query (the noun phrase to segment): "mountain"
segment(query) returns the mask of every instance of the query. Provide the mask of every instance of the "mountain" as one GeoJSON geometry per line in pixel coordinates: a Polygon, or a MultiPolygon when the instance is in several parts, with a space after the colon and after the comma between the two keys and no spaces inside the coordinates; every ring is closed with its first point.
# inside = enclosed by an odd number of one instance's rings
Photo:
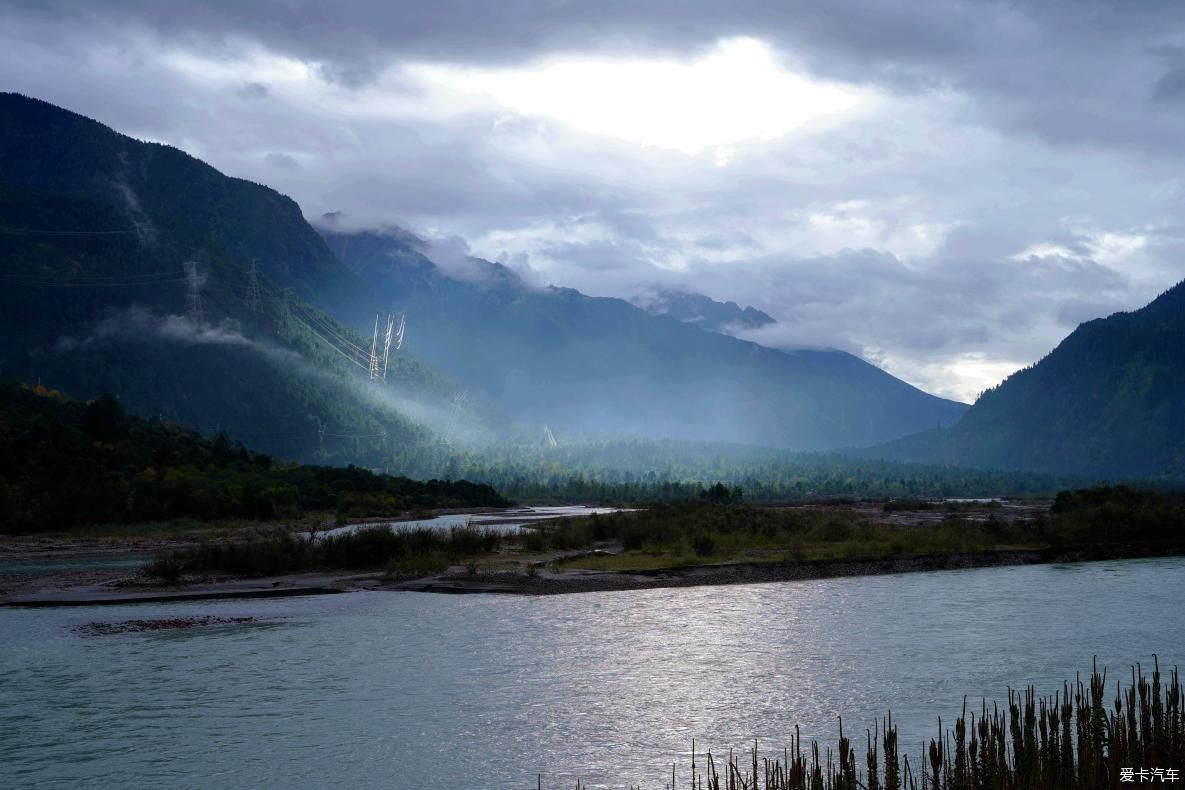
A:
{"type": "Polygon", "coordinates": [[[1143,308],[1083,323],[1038,364],[1018,372],[982,395],[957,424],[946,430],[931,431],[864,451],[864,455],[900,460],[943,463],[976,467],[1095,475],[1104,477],[1185,480],[1185,285],[1183,281],[1143,308]]]}
{"type": "MultiPolygon", "coordinates": [[[[567,288],[532,288],[507,267],[473,258],[430,258],[423,243],[404,231],[320,234],[305,221],[296,203],[266,187],[230,177],[169,146],[135,141],[92,120],[27,97],[0,96],[0,340],[1,372],[55,387],[85,400],[111,391],[129,412],[175,420],[211,432],[226,429],[255,448],[285,457],[399,466],[441,437],[486,436],[515,425],[539,437],[545,425],[564,436],[576,431],[736,442],[808,450],[876,443],[954,421],[966,407],[927,395],[853,356],[838,351],[776,351],[645,310],[618,299],[593,298],[567,288]],[[408,343],[394,346],[387,383],[368,381],[371,341],[378,309],[405,312],[408,343]]],[[[691,297],[675,301],[684,318],[696,310],[731,315],[735,310],[691,297]]]]}
{"type": "Polygon", "coordinates": [[[42,101],[12,93],[0,93],[0,184],[79,199],[111,208],[122,220],[119,227],[136,229],[138,239],[182,257],[202,250],[247,264],[256,259],[260,268],[279,288],[293,287],[296,296],[319,306],[341,307],[363,291],[347,269],[343,268],[303,216],[295,201],[267,187],[224,175],[205,163],[171,146],[137,141],[92,120],[42,101]]]}
{"type": "Polygon", "coordinates": [[[386,465],[434,434],[407,416],[411,401],[448,400],[455,390],[448,380],[403,355],[393,361],[388,386],[367,384],[369,340],[353,334],[321,309],[344,313],[347,306],[373,316],[377,305],[362,282],[339,262],[290,199],[266,187],[226,176],[179,150],[126,137],[94,121],[37,100],[11,94],[0,96],[0,373],[57,388],[83,400],[114,393],[129,412],[177,421],[210,433],[225,429],[259,450],[283,457],[386,465]]]}
{"type": "Polygon", "coordinates": [[[681,321],[696,324],[701,328],[711,331],[726,333],[738,329],[753,329],[775,323],[775,319],[764,312],[749,306],[742,308],[734,301],[720,302],[704,295],[667,289],[660,289],[632,299],[632,303],[654,315],[668,315],[681,321]]]}
{"type": "Polygon", "coordinates": [[[430,249],[411,234],[397,228],[360,232],[343,231],[341,217],[328,217],[321,231],[331,249],[386,303],[406,314],[408,348],[428,363],[511,412],[527,431],[594,432],[737,442],[803,450],[867,444],[954,422],[966,406],[928,395],[852,355],[837,351],[778,351],[704,329],[667,315],[654,315],[620,299],[590,297],[570,288],[533,288],[503,265],[471,258],[461,267],[450,261],[451,276],[430,259],[430,249]]]}

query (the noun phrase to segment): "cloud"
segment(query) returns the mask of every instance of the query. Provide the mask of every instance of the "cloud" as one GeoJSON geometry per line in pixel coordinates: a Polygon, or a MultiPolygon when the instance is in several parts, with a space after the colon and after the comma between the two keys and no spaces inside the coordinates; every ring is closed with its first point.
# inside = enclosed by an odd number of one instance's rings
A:
{"type": "Polygon", "coordinates": [[[237,94],[241,97],[247,99],[261,99],[266,98],[269,94],[268,88],[264,84],[255,81],[246,82],[238,89],[237,94]]]}
{"type": "Polygon", "coordinates": [[[285,170],[293,170],[300,169],[300,164],[296,158],[288,154],[281,152],[267,152],[263,157],[265,162],[277,168],[285,170]]]}
{"type": "MultiPolygon", "coordinates": [[[[138,137],[175,144],[231,174],[269,184],[297,199],[309,216],[343,210],[359,228],[398,224],[431,241],[430,256],[458,279],[482,276],[472,256],[497,260],[528,280],[628,298],[646,288],[674,288],[759,307],[779,321],[754,338],[783,347],[799,344],[850,349],[931,391],[972,398],[986,378],[1036,361],[1083,318],[1140,305],[1179,279],[1185,251],[1185,189],[1177,176],[1185,153],[1184,50],[1176,39],[1185,11],[1181,3],[1054,0],[1031,4],[966,0],[788,2],[502,3],[453,0],[432,4],[357,2],[328,6],[310,1],[168,5],[144,0],[47,0],[36,4],[0,2],[0,64],[9,87],[67,106],[138,137]],[[721,41],[759,41],[772,87],[757,98],[776,109],[785,77],[873,98],[820,133],[808,125],[651,145],[636,129],[602,127],[537,96],[564,88],[547,81],[582,64],[646,63],[693,70],[721,53],[721,41]],[[509,77],[538,94],[505,95],[509,77]]],[[[620,106],[593,86],[564,98],[575,105],[620,106]]]]}
{"type": "Polygon", "coordinates": [[[255,344],[228,323],[209,326],[193,324],[187,317],[176,315],[160,315],[140,305],[132,305],[122,310],[111,313],[96,323],[88,336],[81,338],[65,336],[58,339],[54,350],[60,353],[91,346],[128,343],[167,342],[185,345],[233,345],[246,346],[255,344]]]}
{"type": "Polygon", "coordinates": [[[427,241],[424,247],[424,254],[449,278],[467,282],[478,282],[488,278],[488,265],[472,256],[467,242],[459,236],[450,236],[427,241]]]}

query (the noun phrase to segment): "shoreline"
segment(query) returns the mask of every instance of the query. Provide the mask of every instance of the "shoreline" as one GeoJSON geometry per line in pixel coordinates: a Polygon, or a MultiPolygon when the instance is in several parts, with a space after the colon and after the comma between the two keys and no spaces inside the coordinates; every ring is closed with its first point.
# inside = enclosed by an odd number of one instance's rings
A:
{"type": "Polygon", "coordinates": [[[899,557],[806,560],[787,563],[736,563],[686,566],[644,571],[586,571],[574,569],[559,573],[541,571],[536,576],[502,573],[472,575],[448,573],[425,579],[386,584],[381,588],[399,591],[449,593],[483,593],[494,592],[523,595],[546,595],[664,588],[805,581],[848,577],[998,567],[1106,561],[1111,560],[1185,556],[1185,542],[1167,545],[1131,544],[1080,547],[1063,550],[1011,550],[947,554],[914,555],[899,557]]]}
{"type": "Polygon", "coordinates": [[[96,584],[66,585],[0,597],[0,606],[28,608],[63,606],[86,606],[187,601],[290,597],[363,591],[424,592],[443,594],[498,594],[536,596],[702,586],[790,582],[861,576],[997,567],[1185,556],[1185,543],[1164,544],[1121,544],[1086,546],[1056,550],[1008,550],[966,553],[808,560],[784,563],[739,563],[685,566],[643,571],[540,570],[534,575],[506,572],[474,574],[453,571],[412,579],[392,579],[379,573],[335,573],[331,571],[259,578],[207,579],[175,585],[153,584],[121,575],[96,584]]]}

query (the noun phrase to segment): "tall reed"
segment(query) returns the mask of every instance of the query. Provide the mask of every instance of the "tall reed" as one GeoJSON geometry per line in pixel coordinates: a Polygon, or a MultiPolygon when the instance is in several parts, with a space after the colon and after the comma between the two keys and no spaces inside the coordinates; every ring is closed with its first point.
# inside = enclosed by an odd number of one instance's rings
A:
{"type": "Polygon", "coordinates": [[[1038,697],[1031,686],[1022,691],[1009,689],[1006,709],[982,703],[978,715],[965,707],[950,730],[941,728],[915,765],[898,749],[897,730],[891,715],[867,734],[862,769],[840,719],[837,748],[823,751],[815,740],[804,751],[797,727],[783,756],[763,757],[755,744],[746,755],[731,752],[722,759],[708,750],[697,763],[693,742],[691,770],[680,779],[673,765],[670,789],[709,790],[1096,790],[1140,784],[1140,769],[1175,769],[1178,782],[1185,783],[1185,697],[1176,668],[1163,680],[1156,657],[1150,678],[1137,664],[1127,685],[1116,682],[1114,702],[1107,704],[1107,673],[1095,667],[1085,683],[1080,677],[1051,696],[1038,697]],[[1124,768],[1132,770],[1135,779],[1122,782],[1124,768]]]}

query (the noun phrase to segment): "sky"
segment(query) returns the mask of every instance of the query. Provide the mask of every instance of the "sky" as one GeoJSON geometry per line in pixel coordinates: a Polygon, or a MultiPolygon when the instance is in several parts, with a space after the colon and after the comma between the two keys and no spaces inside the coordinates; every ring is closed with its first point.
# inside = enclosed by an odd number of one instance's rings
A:
{"type": "Polygon", "coordinates": [[[765,2],[511,0],[174,2],[151,0],[0,0],[0,89],[26,93],[81,113],[137,138],[175,145],[233,175],[267,184],[295,198],[310,220],[337,211],[355,228],[401,225],[454,255],[467,253],[508,264],[531,282],[635,299],[659,289],[683,289],[760,308],[778,322],[740,336],[778,348],[833,347],[853,352],[928,392],[968,401],[1018,369],[1037,362],[1082,321],[1138,308],[1185,276],[1185,2],[1146,0],[772,0],[765,2]]]}

